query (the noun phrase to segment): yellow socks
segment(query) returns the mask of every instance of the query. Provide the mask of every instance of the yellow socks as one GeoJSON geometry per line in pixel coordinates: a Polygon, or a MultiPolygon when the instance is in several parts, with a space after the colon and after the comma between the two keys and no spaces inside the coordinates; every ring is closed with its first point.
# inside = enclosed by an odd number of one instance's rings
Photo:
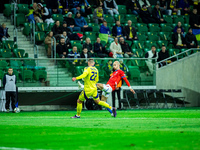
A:
{"type": "Polygon", "coordinates": [[[111,105],[110,107],[108,103],[107,105],[107,103],[103,101],[99,101],[98,105],[100,105],[106,108],[112,109],[111,105]]]}
{"type": "Polygon", "coordinates": [[[78,103],[77,104],[77,116],[80,116],[82,109],[82,104],[78,103]]]}

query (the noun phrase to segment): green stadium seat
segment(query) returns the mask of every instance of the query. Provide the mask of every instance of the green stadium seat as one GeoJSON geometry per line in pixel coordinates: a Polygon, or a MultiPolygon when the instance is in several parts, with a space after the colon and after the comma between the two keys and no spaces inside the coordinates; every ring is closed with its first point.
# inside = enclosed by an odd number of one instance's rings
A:
{"type": "Polygon", "coordinates": [[[143,58],[144,56],[144,51],[141,49],[132,49],[132,52],[139,58],[143,58]]]}
{"type": "Polygon", "coordinates": [[[22,31],[25,36],[29,36],[31,32],[31,24],[29,23],[24,23],[24,26],[23,31],[22,31]]]}
{"type": "Polygon", "coordinates": [[[164,15],[163,17],[165,21],[169,24],[172,24],[173,22],[172,16],[170,15],[164,15]]]}
{"type": "Polygon", "coordinates": [[[138,36],[138,40],[141,41],[146,41],[146,35],[139,33],[138,36]]]}
{"type": "Polygon", "coordinates": [[[93,28],[93,32],[99,32],[100,28],[99,28],[98,24],[92,23],[88,23],[88,27],[89,26],[93,28]]]}
{"type": "Polygon", "coordinates": [[[49,30],[53,30],[52,29],[55,24],[56,23],[50,23],[49,26],[49,30]]]}
{"type": "Polygon", "coordinates": [[[85,67],[83,66],[76,66],[76,76],[78,76],[82,74],[84,70],[85,67]]]}
{"type": "Polygon", "coordinates": [[[171,40],[171,32],[161,32],[159,33],[160,39],[161,40],[171,40]]]}
{"type": "Polygon", "coordinates": [[[184,52],[186,53],[184,53],[183,57],[184,56],[188,56],[193,52],[191,51],[186,52],[184,51],[188,50],[186,49],[181,49],[181,52],[184,52]]]}
{"type": "Polygon", "coordinates": [[[114,19],[111,15],[107,14],[103,16],[105,17],[104,18],[107,22],[108,23],[113,23],[114,21],[114,19]]]}
{"type": "Polygon", "coordinates": [[[118,5],[118,8],[119,14],[126,14],[127,13],[126,8],[126,6],[124,5],[118,5]]]}
{"type": "Polygon", "coordinates": [[[13,69],[13,73],[16,77],[18,83],[19,80],[19,72],[18,71],[13,69]]]}
{"type": "Polygon", "coordinates": [[[36,23],[37,27],[38,27],[38,31],[46,32],[50,31],[49,28],[48,24],[46,23],[36,23]]]}
{"type": "Polygon", "coordinates": [[[180,22],[183,24],[185,23],[184,16],[174,16],[174,22],[176,25],[179,21],[180,22]]]}
{"type": "Polygon", "coordinates": [[[11,15],[11,4],[4,4],[5,9],[3,11],[3,15],[6,17],[10,17],[11,15]]]}
{"type": "Polygon", "coordinates": [[[3,58],[11,58],[12,56],[11,50],[9,49],[5,49],[1,50],[2,59],[3,58]]]}
{"type": "Polygon", "coordinates": [[[59,20],[61,25],[64,19],[62,14],[53,14],[52,17],[53,20],[56,21],[58,20],[58,22],[59,20]]]}
{"type": "Polygon", "coordinates": [[[141,41],[140,40],[138,41],[137,40],[133,41],[133,43],[132,48],[137,49],[143,49],[144,47],[144,41],[145,41],[147,40],[141,41]]]}
{"type": "Polygon", "coordinates": [[[23,65],[25,70],[30,69],[35,69],[36,63],[34,62],[36,61],[31,59],[29,60],[24,60],[24,64],[23,65]]]}
{"type": "Polygon", "coordinates": [[[158,41],[159,39],[159,38],[156,34],[152,32],[148,32],[147,37],[148,35],[148,40],[153,41],[158,41]]]}
{"type": "Polygon", "coordinates": [[[93,14],[90,14],[89,17],[91,22],[94,22],[93,18],[93,14]]]}
{"type": "Polygon", "coordinates": [[[183,27],[185,32],[188,32],[188,30],[190,27],[190,25],[188,24],[184,24],[183,27]]]}
{"type": "Polygon", "coordinates": [[[36,70],[35,72],[34,70],[33,76],[34,80],[39,81],[41,79],[42,79],[46,80],[47,76],[47,72],[44,70],[36,70]]]}
{"type": "Polygon", "coordinates": [[[17,12],[20,13],[24,13],[22,14],[27,15],[29,12],[28,4],[17,4],[18,8],[17,12]]]}
{"type": "Polygon", "coordinates": [[[70,42],[72,46],[78,43],[81,44],[81,41],[79,40],[71,40],[70,42]]]}
{"type": "Polygon", "coordinates": [[[32,81],[33,79],[33,71],[24,69],[23,70],[21,73],[23,82],[24,81],[27,81],[28,80],[32,81]]]}
{"type": "Polygon", "coordinates": [[[130,79],[135,79],[139,81],[141,81],[140,71],[138,66],[128,66],[128,67],[130,74],[130,79]]]}
{"type": "Polygon", "coordinates": [[[22,64],[22,62],[18,60],[10,60],[10,67],[14,69],[15,70],[19,70],[23,69],[22,64]]]}
{"type": "Polygon", "coordinates": [[[20,58],[27,58],[28,57],[28,53],[27,52],[26,54],[24,49],[14,49],[13,52],[15,57],[20,58]]]}
{"type": "Polygon", "coordinates": [[[172,32],[173,31],[172,27],[165,24],[161,24],[160,27],[161,25],[161,32],[172,32]]]}
{"type": "Polygon", "coordinates": [[[189,15],[185,15],[184,17],[186,25],[187,24],[189,24],[189,18],[190,16],[189,15]]]}
{"type": "Polygon", "coordinates": [[[10,49],[10,50],[18,47],[16,43],[14,41],[8,40],[6,41],[2,41],[3,47],[5,49],[10,49]]]}
{"type": "Polygon", "coordinates": [[[0,70],[7,70],[8,64],[5,60],[0,60],[0,70]]]}
{"type": "Polygon", "coordinates": [[[39,32],[35,32],[35,42],[38,44],[42,44],[44,42],[46,34],[44,33],[46,32],[42,32],[38,31],[39,32]]]}
{"type": "Polygon", "coordinates": [[[118,15],[116,14],[114,15],[115,21],[120,21],[121,24],[124,24],[125,22],[125,16],[126,18],[125,14],[120,14],[118,15]]]}
{"type": "Polygon", "coordinates": [[[89,37],[91,41],[95,41],[97,37],[95,32],[85,32],[85,36],[86,38],[89,37]]]}
{"type": "Polygon", "coordinates": [[[156,46],[157,48],[157,44],[156,41],[151,41],[147,40],[146,42],[145,40],[145,48],[149,49],[150,50],[152,46],[156,46]]]}
{"type": "Polygon", "coordinates": [[[169,55],[171,56],[176,55],[181,52],[180,51],[179,49],[169,49],[169,55]]]}
{"type": "Polygon", "coordinates": [[[130,21],[131,19],[132,23],[137,23],[138,21],[137,20],[137,16],[136,15],[126,14],[125,19],[126,24],[129,19],[130,21]]]}
{"type": "Polygon", "coordinates": [[[0,70],[0,78],[2,82],[5,74],[3,70],[0,70]]]}
{"type": "Polygon", "coordinates": [[[138,32],[142,33],[145,32],[145,33],[149,31],[148,30],[147,26],[145,26],[142,24],[136,27],[138,27],[138,32]]]}
{"type": "Polygon", "coordinates": [[[160,49],[161,47],[162,49],[162,47],[164,44],[167,48],[168,44],[168,41],[164,40],[163,41],[159,40],[158,42],[157,40],[157,43],[160,49]]]}
{"type": "Polygon", "coordinates": [[[149,31],[152,32],[160,32],[160,26],[159,28],[158,24],[148,24],[149,28],[149,31]]]}
{"type": "Polygon", "coordinates": [[[24,14],[20,13],[21,14],[17,14],[15,15],[16,19],[16,26],[19,27],[20,25],[24,25],[25,22],[26,24],[26,19],[24,14]]]}

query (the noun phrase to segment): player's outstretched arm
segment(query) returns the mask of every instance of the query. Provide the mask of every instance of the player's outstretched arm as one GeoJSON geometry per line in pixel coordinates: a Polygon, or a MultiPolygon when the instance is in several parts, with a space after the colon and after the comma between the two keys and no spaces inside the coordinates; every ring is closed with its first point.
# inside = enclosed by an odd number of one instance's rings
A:
{"type": "Polygon", "coordinates": [[[134,95],[135,93],[136,92],[132,89],[128,80],[126,77],[123,77],[123,79],[126,83],[130,89],[130,90],[134,95]]]}
{"type": "Polygon", "coordinates": [[[86,68],[83,73],[82,75],[81,73],[81,75],[77,77],[73,77],[72,80],[73,81],[74,81],[85,78],[88,74],[88,70],[86,68]]]}
{"type": "Polygon", "coordinates": [[[76,81],[76,77],[73,77],[72,80],[73,82],[76,81]]]}

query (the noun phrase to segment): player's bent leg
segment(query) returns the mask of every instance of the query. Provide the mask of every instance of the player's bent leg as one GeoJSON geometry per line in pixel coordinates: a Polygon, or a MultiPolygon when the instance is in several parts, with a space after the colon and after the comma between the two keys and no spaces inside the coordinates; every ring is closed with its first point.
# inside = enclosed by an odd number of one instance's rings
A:
{"type": "Polygon", "coordinates": [[[112,109],[112,107],[110,105],[103,101],[101,101],[98,99],[99,100],[94,100],[96,104],[100,105],[106,108],[112,109]]]}
{"type": "Polygon", "coordinates": [[[108,98],[103,95],[101,97],[101,101],[102,101],[106,102],[108,98]]]}

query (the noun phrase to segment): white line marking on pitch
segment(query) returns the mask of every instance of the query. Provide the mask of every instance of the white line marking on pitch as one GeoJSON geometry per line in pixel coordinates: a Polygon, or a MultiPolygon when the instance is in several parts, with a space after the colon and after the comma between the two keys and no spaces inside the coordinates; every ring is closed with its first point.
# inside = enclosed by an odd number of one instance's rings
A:
{"type": "MultiPolygon", "coordinates": [[[[30,150],[32,149],[23,148],[9,147],[0,147],[0,149],[5,150],[30,150]]],[[[46,149],[34,149],[37,150],[48,150],[46,149]]],[[[49,150],[50,150],[50,149],[49,148],[49,150]]]]}

